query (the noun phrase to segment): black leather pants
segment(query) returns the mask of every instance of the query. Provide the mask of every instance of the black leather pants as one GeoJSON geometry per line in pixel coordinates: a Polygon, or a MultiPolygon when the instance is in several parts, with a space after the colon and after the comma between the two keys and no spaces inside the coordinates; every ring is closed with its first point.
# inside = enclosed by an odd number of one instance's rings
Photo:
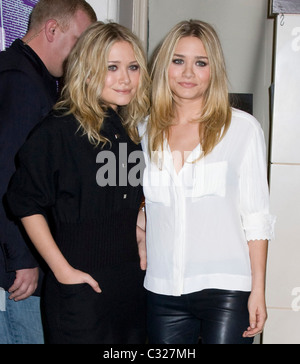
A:
{"type": "Polygon", "coordinates": [[[202,344],[253,344],[253,339],[241,337],[243,333],[249,326],[248,300],[250,293],[246,292],[228,291],[222,290],[210,289],[178,297],[153,294],[154,293],[148,292],[148,335],[150,344],[197,344],[200,340],[202,344]]]}

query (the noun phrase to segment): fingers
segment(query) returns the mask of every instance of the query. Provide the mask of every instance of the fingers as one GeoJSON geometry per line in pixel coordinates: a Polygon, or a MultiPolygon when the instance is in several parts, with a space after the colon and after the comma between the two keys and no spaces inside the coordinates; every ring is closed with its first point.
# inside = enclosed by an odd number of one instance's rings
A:
{"type": "Polygon", "coordinates": [[[99,285],[98,284],[98,283],[94,284],[90,284],[90,285],[96,293],[100,293],[98,294],[102,293],[102,291],[99,285]]]}
{"type": "Polygon", "coordinates": [[[262,333],[264,331],[260,328],[254,328],[248,327],[247,331],[244,332],[243,335],[244,338],[252,338],[262,333]]]}
{"type": "Polygon", "coordinates": [[[252,338],[262,333],[264,328],[265,323],[267,318],[265,315],[265,317],[261,315],[257,314],[259,315],[250,315],[250,325],[247,330],[243,333],[243,337],[248,338],[252,338]]]}
{"type": "Polygon", "coordinates": [[[15,282],[8,292],[12,294],[9,297],[10,300],[19,301],[24,300],[28,298],[36,291],[37,285],[38,284],[28,284],[19,282],[15,282]]]}
{"type": "Polygon", "coordinates": [[[27,269],[16,271],[16,278],[13,284],[9,289],[8,292],[12,294],[8,298],[15,301],[20,301],[28,298],[29,297],[36,291],[38,283],[38,271],[37,267],[32,269],[27,269]]]}
{"type": "Polygon", "coordinates": [[[140,267],[142,271],[146,271],[147,269],[147,260],[146,258],[144,259],[141,258],[140,263],[140,267]]]}
{"type": "Polygon", "coordinates": [[[93,289],[96,293],[102,293],[102,291],[97,281],[95,281],[90,275],[85,283],[89,284],[93,289]]]}
{"type": "Polygon", "coordinates": [[[139,253],[140,259],[140,264],[141,270],[146,271],[147,267],[147,258],[146,245],[144,243],[140,243],[138,246],[139,253]]]}
{"type": "Polygon", "coordinates": [[[89,284],[96,293],[102,293],[102,292],[97,281],[90,275],[89,274],[73,268],[71,266],[71,268],[68,272],[64,272],[64,274],[62,278],[61,276],[59,280],[57,277],[59,283],[66,285],[89,284]]]}
{"type": "Polygon", "coordinates": [[[258,322],[258,318],[256,314],[251,315],[251,313],[249,318],[250,326],[250,331],[252,330],[256,330],[257,328],[258,322]]]}
{"type": "Polygon", "coordinates": [[[138,247],[138,251],[140,259],[140,264],[141,270],[145,271],[147,268],[147,251],[145,237],[145,232],[142,230],[138,228],[137,229],[138,247]]]}

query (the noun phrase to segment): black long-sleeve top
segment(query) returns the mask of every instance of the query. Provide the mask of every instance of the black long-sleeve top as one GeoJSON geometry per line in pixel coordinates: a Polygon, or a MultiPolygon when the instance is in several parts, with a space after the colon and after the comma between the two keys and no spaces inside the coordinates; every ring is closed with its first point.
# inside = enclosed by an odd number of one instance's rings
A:
{"type": "MultiPolygon", "coordinates": [[[[21,226],[17,226],[10,217],[6,204],[5,194],[10,179],[15,170],[15,155],[24,142],[32,128],[46,116],[56,101],[58,96],[56,79],[52,77],[38,55],[28,46],[18,39],[6,51],[0,52],[0,286],[8,291],[15,279],[15,271],[25,269],[38,267],[38,263],[30,249],[31,244],[21,226]]],[[[39,295],[39,288],[35,294],[39,295]]]]}
{"type": "Polygon", "coordinates": [[[142,185],[134,186],[124,180],[131,174],[136,174],[137,180],[142,176],[144,164],[140,146],[133,143],[124,129],[120,118],[113,110],[109,110],[100,133],[111,141],[105,145],[93,146],[79,128],[79,124],[73,115],[65,116],[52,113],[36,128],[19,153],[19,167],[13,177],[7,195],[11,211],[19,218],[40,214],[45,216],[53,228],[53,234],[57,244],[65,257],[73,267],[87,272],[91,274],[104,267],[139,261],[136,237],[136,221],[142,198],[142,185]],[[132,159],[128,161],[129,155],[141,157],[132,159]],[[105,181],[110,183],[104,187],[105,181]]]}

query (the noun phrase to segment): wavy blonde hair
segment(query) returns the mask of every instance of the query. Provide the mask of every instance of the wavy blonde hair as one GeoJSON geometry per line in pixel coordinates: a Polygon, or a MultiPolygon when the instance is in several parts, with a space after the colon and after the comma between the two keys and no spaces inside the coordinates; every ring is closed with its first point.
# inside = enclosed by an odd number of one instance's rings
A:
{"type": "Polygon", "coordinates": [[[229,100],[228,87],[228,82],[224,57],[221,45],[218,37],[212,26],[204,22],[197,20],[192,20],[179,23],[169,32],[158,51],[153,61],[151,73],[152,81],[152,106],[148,126],[149,150],[150,156],[154,151],[163,150],[164,138],[168,131],[174,117],[174,101],[171,89],[169,83],[168,72],[179,40],[185,37],[195,37],[201,40],[207,53],[210,69],[210,85],[204,97],[204,104],[201,116],[197,122],[202,123],[204,131],[202,139],[199,127],[199,133],[203,152],[201,157],[205,156],[210,153],[225,135],[230,125],[232,112],[229,100]]]}
{"type": "Polygon", "coordinates": [[[147,66],[145,54],[138,38],[128,29],[116,23],[111,23],[105,24],[101,22],[96,22],[89,27],[83,34],[72,51],[68,59],[65,79],[65,83],[60,101],[56,104],[55,109],[63,109],[64,115],[73,114],[79,122],[83,134],[88,136],[90,143],[97,145],[109,142],[106,138],[101,135],[101,128],[107,111],[109,107],[101,97],[105,83],[108,70],[108,59],[111,48],[116,42],[125,41],[132,45],[135,54],[136,60],[140,68],[140,79],[137,93],[128,105],[119,108],[118,112],[122,119],[123,125],[131,139],[138,144],[140,140],[137,129],[137,125],[148,113],[150,104],[148,94],[150,82],[150,78],[147,71],[147,66]]]}

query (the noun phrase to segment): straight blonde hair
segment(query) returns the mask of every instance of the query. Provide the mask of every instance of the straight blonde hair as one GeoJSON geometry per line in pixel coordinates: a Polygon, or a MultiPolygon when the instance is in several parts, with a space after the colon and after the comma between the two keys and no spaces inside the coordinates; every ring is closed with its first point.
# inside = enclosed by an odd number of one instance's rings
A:
{"type": "Polygon", "coordinates": [[[200,139],[202,146],[202,157],[208,155],[221,140],[227,132],[231,121],[232,111],[229,100],[228,87],[228,82],[224,57],[221,45],[217,34],[211,25],[198,20],[192,20],[179,23],[169,32],[159,49],[154,59],[151,72],[152,82],[152,93],[151,98],[152,104],[148,126],[148,145],[150,156],[154,151],[163,150],[164,139],[166,135],[174,117],[174,101],[171,89],[169,84],[168,73],[179,40],[186,37],[196,37],[201,40],[207,53],[210,70],[210,85],[204,97],[204,104],[201,117],[197,122],[202,123],[204,132],[202,138],[199,130],[200,139]]]}
{"type": "Polygon", "coordinates": [[[150,79],[148,74],[145,54],[138,38],[128,29],[118,24],[114,23],[103,24],[102,22],[96,22],[89,27],[82,35],[70,55],[67,64],[65,80],[65,85],[62,91],[62,97],[54,109],[60,109],[67,110],[63,114],[73,114],[76,118],[84,135],[87,135],[90,142],[95,145],[102,143],[106,144],[109,141],[101,135],[101,128],[107,111],[109,107],[101,97],[102,91],[104,87],[108,68],[108,59],[111,48],[116,42],[125,41],[132,45],[140,71],[140,80],[137,92],[130,104],[119,108],[118,112],[123,121],[123,124],[129,136],[135,143],[139,143],[140,139],[138,134],[137,127],[138,123],[148,114],[150,104],[148,95],[149,91],[150,79]]]}

